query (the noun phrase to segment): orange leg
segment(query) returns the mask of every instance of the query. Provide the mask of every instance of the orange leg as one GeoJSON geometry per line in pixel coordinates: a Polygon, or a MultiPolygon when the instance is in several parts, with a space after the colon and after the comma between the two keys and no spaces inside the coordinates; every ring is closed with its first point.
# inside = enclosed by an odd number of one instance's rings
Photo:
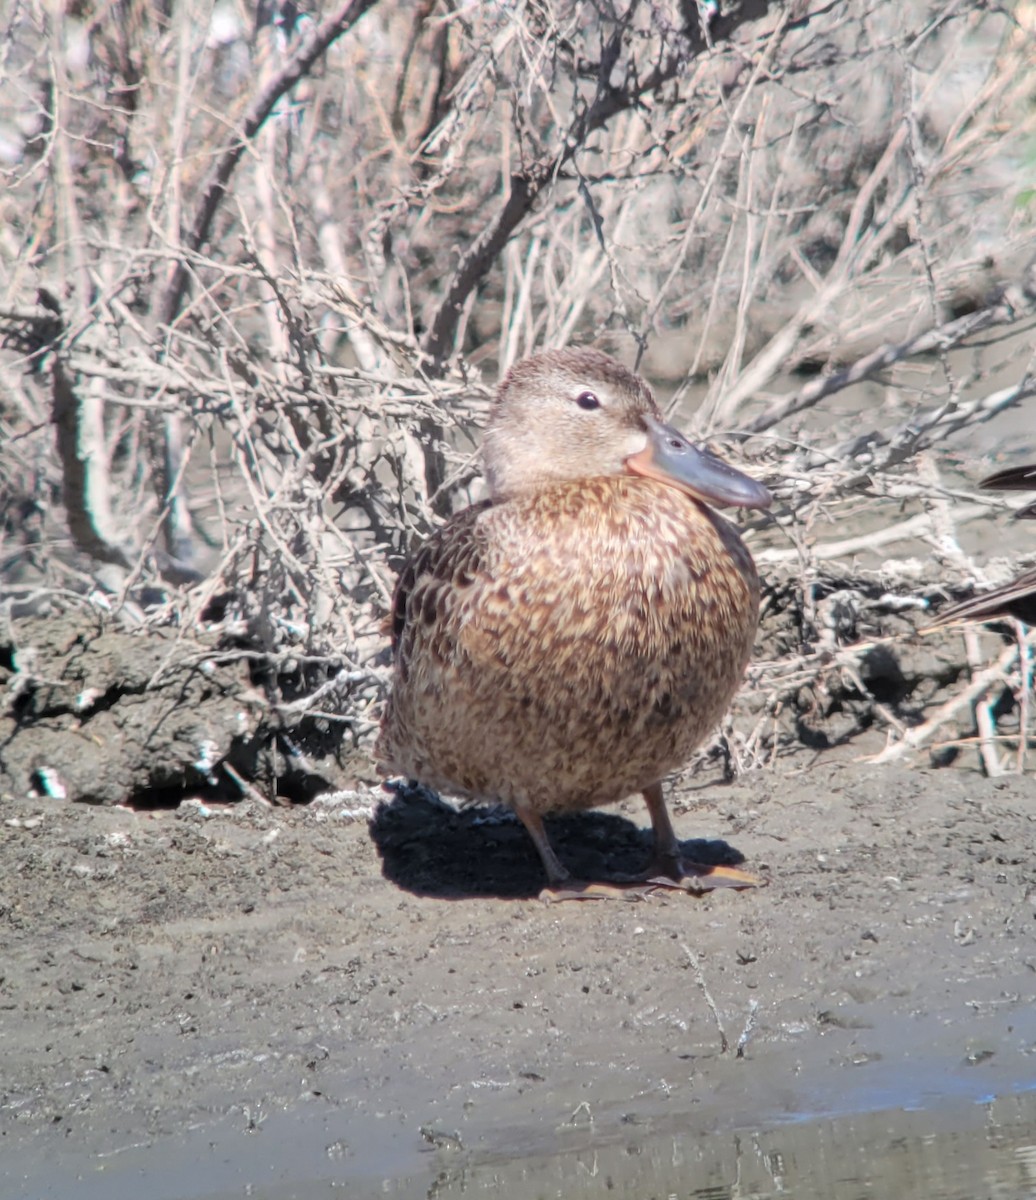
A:
{"type": "Polygon", "coordinates": [[[517,801],[513,807],[536,847],[547,875],[548,885],[539,895],[545,901],[612,898],[640,899],[657,889],[665,888],[690,892],[702,892],[722,887],[746,888],[759,885],[759,880],[735,867],[705,865],[684,859],[664,801],[661,785],[656,782],[643,792],[651,818],[655,844],[654,860],[642,875],[606,882],[590,882],[575,880],[560,861],[550,843],[540,814],[530,806],[517,801]]]}
{"type": "Polygon", "coordinates": [[[548,878],[548,886],[540,892],[540,899],[549,902],[566,900],[599,899],[623,895],[629,897],[630,889],[619,885],[578,881],[574,879],[558,858],[549,842],[542,819],[537,811],[528,805],[516,801],[514,809],[530,836],[541,858],[548,878]]]}
{"type": "Polygon", "coordinates": [[[744,888],[758,886],[760,881],[751,875],[734,867],[696,863],[683,857],[665,802],[660,782],[656,783],[643,791],[651,820],[655,842],[654,857],[642,881],[657,886],[697,892],[724,887],[744,888]]]}
{"type": "Polygon", "coordinates": [[[514,810],[529,834],[542,861],[550,886],[569,883],[571,875],[559,860],[550,843],[541,816],[532,807],[517,801],[514,805],[514,810]]]}

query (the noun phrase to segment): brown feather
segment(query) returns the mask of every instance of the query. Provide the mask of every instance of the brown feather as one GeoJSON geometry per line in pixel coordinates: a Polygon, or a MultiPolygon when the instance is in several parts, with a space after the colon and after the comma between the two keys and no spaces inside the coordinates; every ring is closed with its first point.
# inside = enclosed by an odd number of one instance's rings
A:
{"type": "Polygon", "coordinates": [[[1028,570],[1008,583],[954,604],[940,612],[934,624],[941,625],[954,621],[967,619],[981,621],[1012,617],[1036,626],[1036,570],[1028,570]]]}
{"type": "Polygon", "coordinates": [[[980,482],[979,487],[994,490],[1036,490],[1036,465],[1027,465],[1003,469],[984,478],[980,482]]]}
{"type": "MultiPolygon", "coordinates": [[[[1036,464],[1004,469],[981,480],[979,486],[986,489],[1011,491],[1020,490],[1036,490],[1036,464]]],[[[1016,519],[1036,518],[1036,502],[1016,510],[1014,514],[1016,519]]]]}

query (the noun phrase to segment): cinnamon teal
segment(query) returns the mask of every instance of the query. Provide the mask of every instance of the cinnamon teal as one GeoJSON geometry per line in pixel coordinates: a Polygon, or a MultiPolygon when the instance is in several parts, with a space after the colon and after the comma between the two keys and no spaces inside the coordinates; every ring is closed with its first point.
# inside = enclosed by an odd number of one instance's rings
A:
{"type": "Polygon", "coordinates": [[[392,631],[395,674],[375,753],[382,771],[467,800],[509,805],[534,842],[549,880],[545,898],[585,897],[622,889],[572,879],[549,843],[542,816],[611,804],[639,791],[646,801],[654,832],[655,858],[640,884],[694,888],[752,885],[753,878],[731,868],[701,866],[684,860],[663,799],[662,779],[681,765],[722,717],[742,680],[757,627],[760,586],[752,559],[735,528],[710,505],[763,509],[772,503],[767,489],[666,424],[647,384],[608,355],[588,348],[542,353],[515,364],[499,388],[484,437],[483,458],[490,498],[455,515],[420,547],[403,569],[395,592],[392,631]]]}
{"type": "MultiPolygon", "coordinates": [[[[1036,569],[1029,569],[1010,582],[947,607],[938,616],[934,624],[939,625],[966,619],[982,621],[1011,616],[1028,624],[1036,624],[1036,569]]],[[[1036,490],[1036,464],[1002,470],[981,480],[979,487],[997,490],[1036,490]]],[[[1036,503],[1031,503],[1015,512],[1016,518],[1036,518],[1036,503]]]]}

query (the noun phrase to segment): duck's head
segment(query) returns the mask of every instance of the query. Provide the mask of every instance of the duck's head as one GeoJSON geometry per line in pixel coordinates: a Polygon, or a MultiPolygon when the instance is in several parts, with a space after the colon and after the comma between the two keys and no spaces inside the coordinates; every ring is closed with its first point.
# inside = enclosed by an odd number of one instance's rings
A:
{"type": "Polygon", "coordinates": [[[634,474],[658,479],[710,505],[767,509],[772,499],[769,490],[701,446],[694,445],[664,420],[647,384],[608,355],[593,349],[562,349],[520,360],[504,378],[492,407],[483,445],[486,479],[494,500],[535,491],[559,482],[610,475],[634,474]]]}

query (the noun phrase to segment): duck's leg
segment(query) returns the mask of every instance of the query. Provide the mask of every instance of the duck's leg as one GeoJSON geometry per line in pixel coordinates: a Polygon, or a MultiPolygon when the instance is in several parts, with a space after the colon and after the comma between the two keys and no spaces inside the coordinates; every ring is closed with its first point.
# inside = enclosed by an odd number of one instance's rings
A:
{"type": "Polygon", "coordinates": [[[529,834],[542,861],[550,886],[555,886],[568,883],[571,878],[570,874],[559,860],[550,843],[540,814],[531,806],[522,802],[514,802],[514,810],[529,834]]]}
{"type": "Polygon", "coordinates": [[[550,901],[616,898],[632,900],[643,898],[659,887],[694,892],[702,892],[722,887],[744,888],[758,886],[759,880],[735,867],[700,864],[684,858],[667,810],[660,784],[654,784],[643,792],[651,818],[655,844],[654,859],[642,875],[605,882],[589,882],[574,879],[558,858],[550,843],[540,813],[527,803],[515,802],[513,807],[537,849],[547,875],[548,885],[540,894],[541,900],[550,901]]]}
{"type": "Polygon", "coordinates": [[[662,887],[670,887],[696,892],[725,887],[746,888],[760,885],[758,879],[736,867],[698,863],[683,857],[665,802],[661,783],[654,783],[643,792],[651,820],[655,843],[654,856],[643,878],[643,882],[662,887]]]}
{"type": "Polygon", "coordinates": [[[577,881],[559,860],[550,843],[540,814],[530,805],[520,802],[514,802],[514,810],[526,829],[538,852],[547,875],[548,885],[540,892],[540,899],[549,902],[583,899],[600,899],[618,896],[629,897],[630,889],[621,885],[577,881]]]}

